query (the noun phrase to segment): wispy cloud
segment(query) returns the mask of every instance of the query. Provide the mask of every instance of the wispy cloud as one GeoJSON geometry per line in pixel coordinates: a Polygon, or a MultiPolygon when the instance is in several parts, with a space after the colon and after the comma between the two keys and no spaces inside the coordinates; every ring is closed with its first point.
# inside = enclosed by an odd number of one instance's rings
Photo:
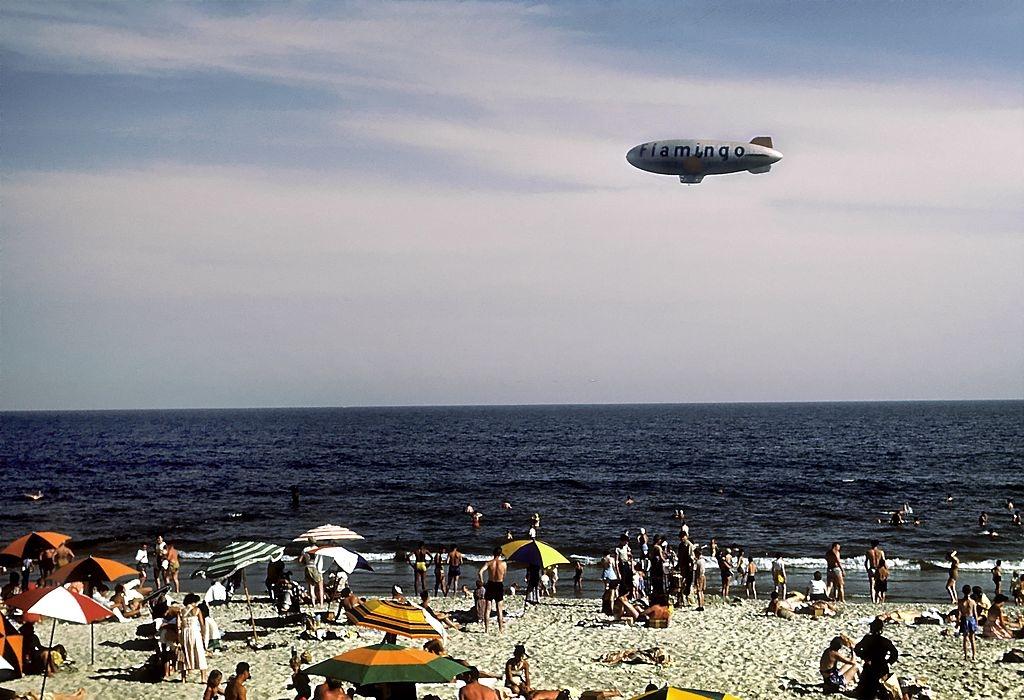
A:
{"type": "Polygon", "coordinates": [[[45,144],[46,114],[74,134],[103,133],[103,148],[150,142],[109,162],[98,152],[83,166],[5,168],[4,351],[7,406],[482,401],[783,399],[1017,395],[1024,391],[1021,237],[1024,214],[1024,102],[983,79],[968,87],[944,75],[912,80],[775,77],[761,66],[716,73],[720,55],[662,57],[666,47],[600,40],[568,22],[574,6],[529,6],[512,3],[358,3],[310,9],[309,5],[89,5],[6,5],[0,33],[16,70],[75,76],[128,76],[154,94],[175,80],[221,79],[246,96],[277,88],[258,108],[197,100],[140,117],[116,100],[89,125],[72,110],[73,90],[14,126],[45,144]],[[647,139],[691,136],[741,139],[772,134],[786,158],[769,175],[710,178],[695,189],[630,168],[624,150],[647,139]],[[135,368],[116,384],[117,366],[135,368]]]}

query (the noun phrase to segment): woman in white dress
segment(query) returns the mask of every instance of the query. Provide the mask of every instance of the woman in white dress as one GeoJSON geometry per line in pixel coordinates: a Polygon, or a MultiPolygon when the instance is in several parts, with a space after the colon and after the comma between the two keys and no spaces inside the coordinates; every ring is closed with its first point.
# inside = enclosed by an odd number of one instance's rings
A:
{"type": "Polygon", "coordinates": [[[189,670],[198,670],[205,672],[207,668],[205,619],[198,605],[200,598],[193,593],[185,597],[184,606],[179,613],[178,617],[179,639],[179,653],[178,660],[183,682],[187,682],[189,670]]]}

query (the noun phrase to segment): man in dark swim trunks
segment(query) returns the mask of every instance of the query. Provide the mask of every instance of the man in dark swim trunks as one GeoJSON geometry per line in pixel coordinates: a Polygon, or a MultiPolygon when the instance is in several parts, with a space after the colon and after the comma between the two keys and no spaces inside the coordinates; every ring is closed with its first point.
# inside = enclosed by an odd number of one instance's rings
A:
{"type": "Polygon", "coordinates": [[[487,579],[485,583],[484,626],[485,634],[488,630],[490,605],[493,601],[497,613],[499,634],[504,631],[504,615],[503,608],[504,586],[503,582],[507,571],[507,563],[502,560],[501,547],[494,547],[493,556],[484,567],[487,573],[487,579]]]}
{"type": "Polygon", "coordinates": [[[448,570],[447,577],[447,585],[445,593],[446,598],[450,592],[454,596],[458,590],[459,581],[461,574],[461,567],[463,560],[463,555],[458,550],[457,545],[452,545],[447,557],[448,570]]]}

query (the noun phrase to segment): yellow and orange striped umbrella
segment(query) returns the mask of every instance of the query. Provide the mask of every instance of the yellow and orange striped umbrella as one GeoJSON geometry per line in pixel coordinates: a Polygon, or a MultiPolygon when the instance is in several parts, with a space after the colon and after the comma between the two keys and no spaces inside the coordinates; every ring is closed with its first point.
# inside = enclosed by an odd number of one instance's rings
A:
{"type": "Polygon", "coordinates": [[[411,603],[392,600],[371,599],[355,606],[348,614],[349,620],[358,625],[411,638],[435,639],[443,637],[443,627],[440,622],[422,608],[411,603]]]}
{"type": "Polygon", "coordinates": [[[369,684],[406,682],[419,683],[447,683],[456,676],[466,672],[468,668],[447,658],[435,655],[424,650],[389,644],[380,644],[351,650],[304,669],[307,674],[326,676],[361,685],[369,684]]]}

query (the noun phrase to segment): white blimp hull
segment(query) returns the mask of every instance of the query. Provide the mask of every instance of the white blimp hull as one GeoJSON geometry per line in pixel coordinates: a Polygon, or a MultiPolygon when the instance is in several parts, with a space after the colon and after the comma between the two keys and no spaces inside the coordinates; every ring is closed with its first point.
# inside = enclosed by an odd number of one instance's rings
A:
{"type": "Polygon", "coordinates": [[[697,184],[707,175],[718,175],[745,171],[757,174],[769,172],[772,164],[782,159],[783,154],[774,149],[771,137],[756,137],[748,143],[710,140],[669,140],[648,142],[631,148],[626,155],[627,162],[639,169],[659,174],[677,175],[682,183],[697,184]]]}

